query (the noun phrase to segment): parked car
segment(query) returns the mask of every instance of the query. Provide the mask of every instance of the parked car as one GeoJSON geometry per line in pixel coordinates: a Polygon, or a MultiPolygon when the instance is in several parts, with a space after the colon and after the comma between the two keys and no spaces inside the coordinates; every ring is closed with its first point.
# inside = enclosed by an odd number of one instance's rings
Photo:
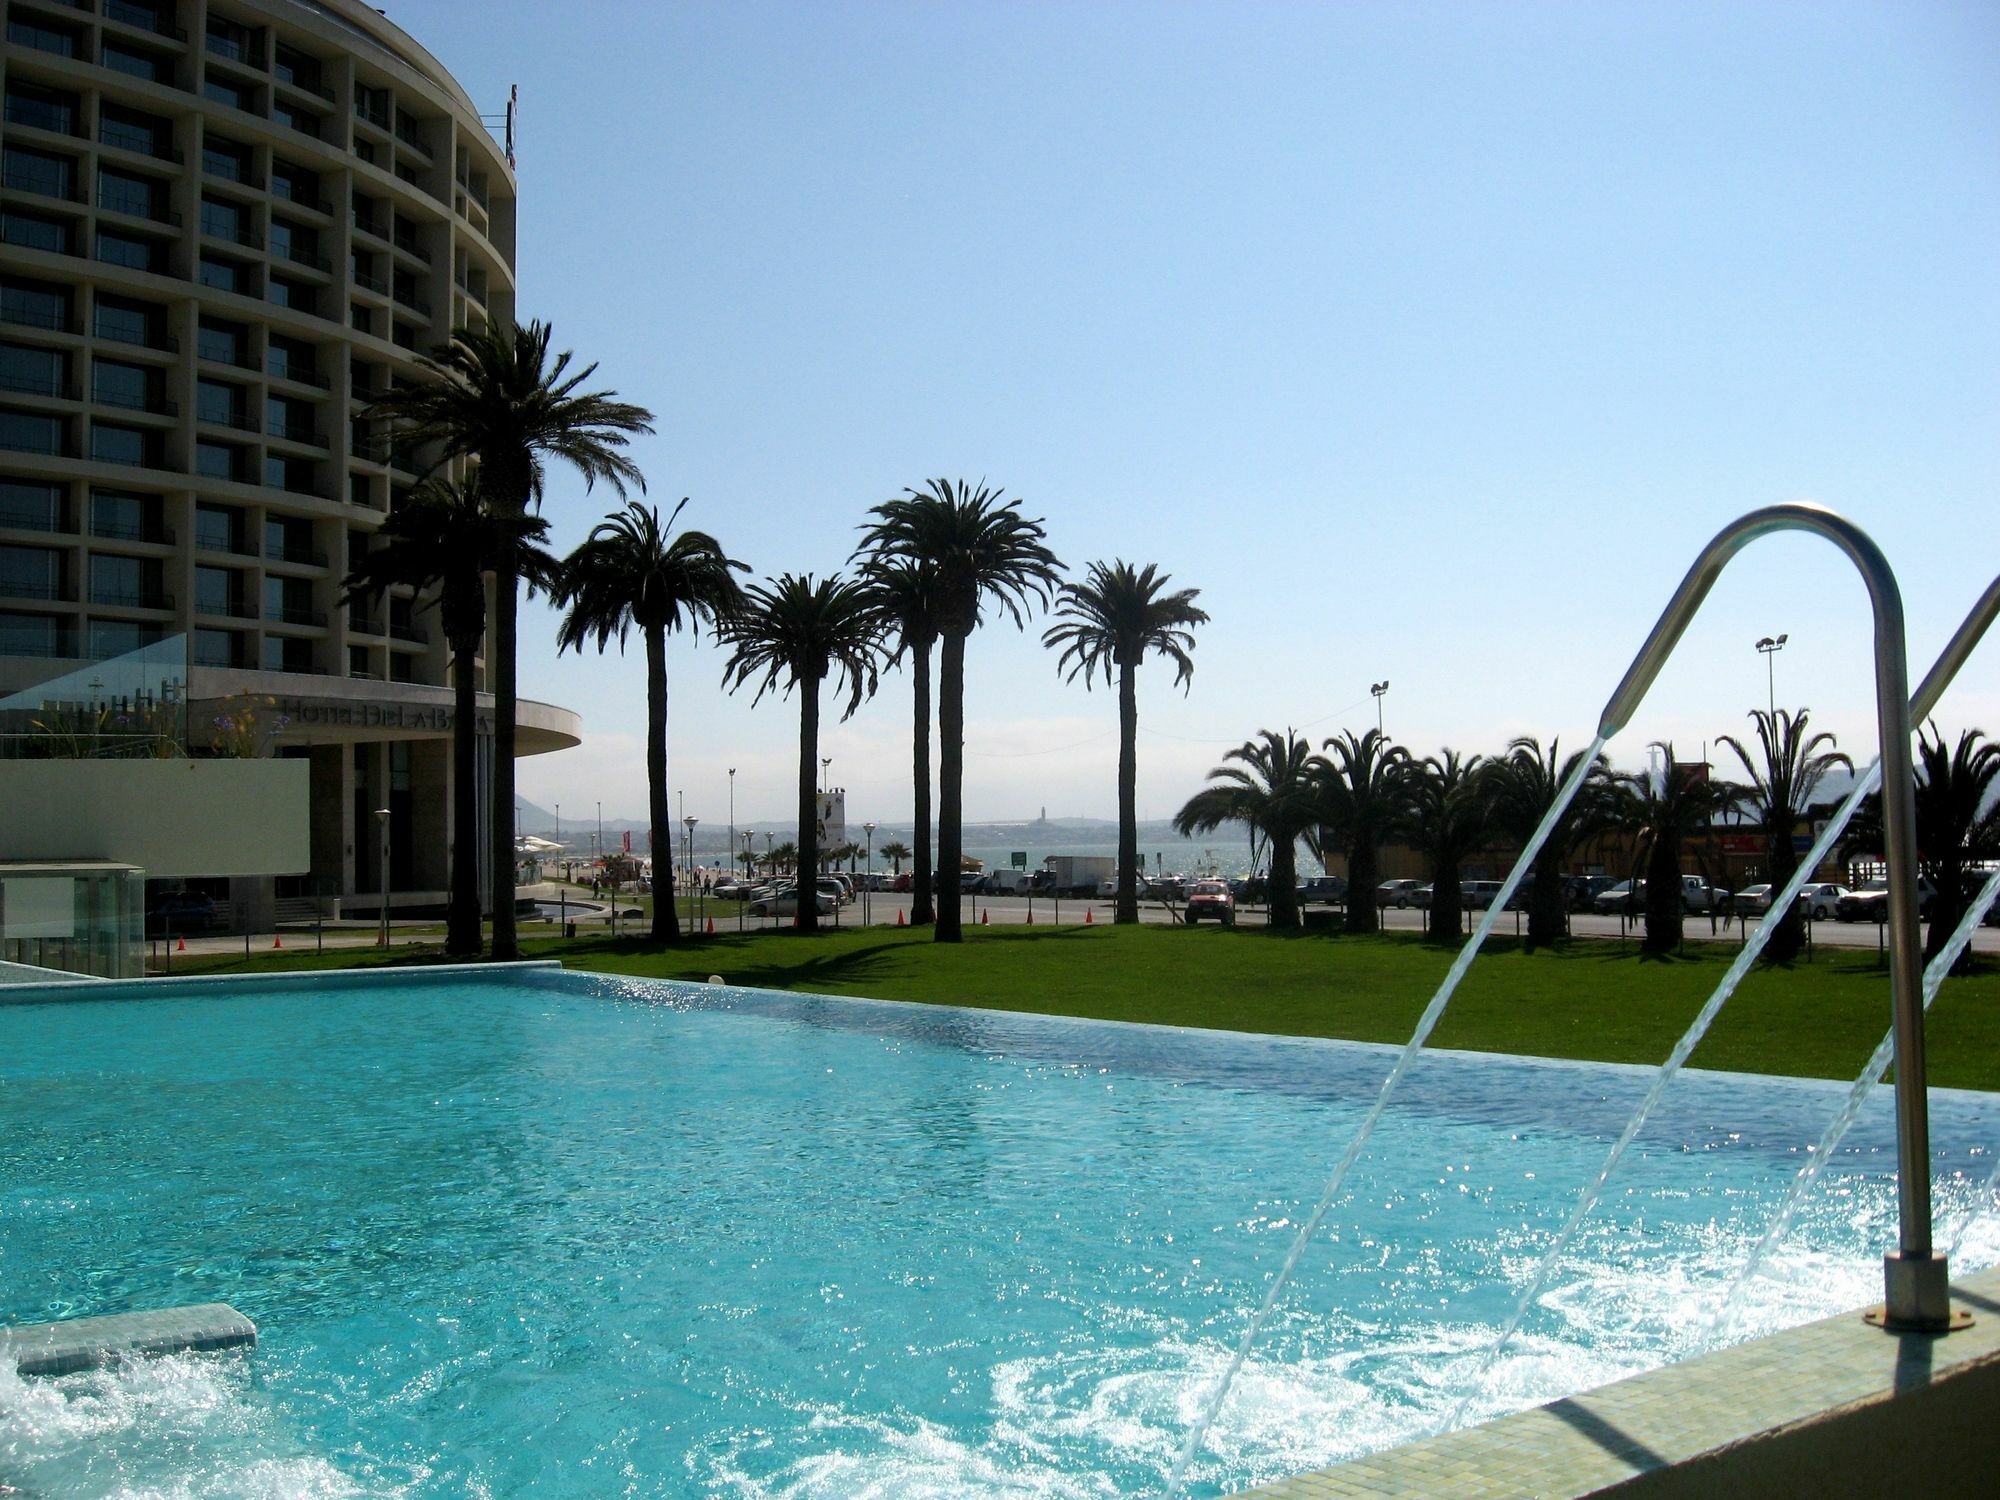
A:
{"type": "Polygon", "coordinates": [[[980,892],[985,876],[985,871],[961,871],[959,879],[959,889],[961,894],[970,894],[980,892]]]}
{"type": "MultiPolygon", "coordinates": [[[[782,890],[764,890],[752,899],[747,909],[751,916],[795,916],[798,911],[798,888],[793,886],[782,890]]],[[[833,896],[823,891],[816,891],[814,897],[817,912],[822,915],[832,914],[838,902],[833,896]]]]}
{"type": "Polygon", "coordinates": [[[1226,881],[1205,879],[1194,882],[1189,889],[1185,911],[1185,922],[1191,926],[1200,920],[1214,919],[1226,926],[1233,926],[1235,919],[1234,903],[1226,881]]]}
{"type": "Polygon", "coordinates": [[[1826,920],[1831,916],[1840,899],[1849,893],[1846,887],[1835,883],[1814,883],[1802,888],[1798,900],[1799,911],[1815,920],[1826,920]]]}
{"type": "Polygon", "coordinates": [[[1338,903],[1344,900],[1347,892],[1347,882],[1342,876],[1322,875],[1300,881],[1298,887],[1298,899],[1301,904],[1312,902],[1338,903]]]}
{"type": "Polygon", "coordinates": [[[1434,883],[1420,886],[1410,893],[1410,905],[1420,910],[1428,910],[1434,901],[1435,889],[1434,883]]]}
{"type": "Polygon", "coordinates": [[[1682,875],[1683,909],[1689,913],[1705,913],[1711,910],[1724,911],[1729,909],[1732,893],[1725,889],[1712,886],[1700,876],[1682,875]]]}
{"type": "MultiPolygon", "coordinates": [[[[1600,874],[1571,876],[1565,878],[1565,898],[1569,910],[1573,912],[1584,912],[1592,910],[1595,898],[1617,883],[1615,877],[1600,874]]],[[[1532,880],[1524,880],[1522,889],[1527,890],[1532,884],[1532,880]]]]}
{"type": "Polygon", "coordinates": [[[1397,879],[1383,882],[1377,886],[1375,893],[1377,907],[1393,906],[1405,909],[1411,905],[1415,893],[1424,883],[1413,879],[1397,879]]]}
{"type": "MultiPolygon", "coordinates": [[[[1834,904],[1833,916],[1841,922],[1885,922],[1887,914],[1887,880],[1879,877],[1837,899],[1834,904]]],[[[1935,895],[1935,889],[1927,878],[1920,877],[1918,883],[1919,910],[1921,919],[1928,919],[1935,895]]]]}
{"type": "Polygon", "coordinates": [[[1594,898],[1592,908],[1598,914],[1615,914],[1623,912],[1629,915],[1636,914],[1643,910],[1645,894],[1645,880],[1625,880],[1601,892],[1594,898]]]}
{"type": "Polygon", "coordinates": [[[1461,901],[1465,910],[1484,910],[1490,907],[1502,888],[1503,882],[1499,881],[1479,880],[1463,882],[1461,889],[1461,901]]]}
{"type": "Polygon", "coordinates": [[[145,936],[160,937],[209,932],[217,925],[217,913],[214,901],[209,896],[194,892],[180,892],[157,896],[149,905],[145,915],[145,936]]]}

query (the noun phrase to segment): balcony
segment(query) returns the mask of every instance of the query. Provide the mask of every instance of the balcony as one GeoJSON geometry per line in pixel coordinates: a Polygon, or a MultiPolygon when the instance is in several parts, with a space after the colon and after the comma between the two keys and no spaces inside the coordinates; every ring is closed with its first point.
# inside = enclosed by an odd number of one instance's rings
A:
{"type": "Polygon", "coordinates": [[[272,253],[291,264],[308,268],[324,274],[330,274],[330,262],[324,257],[295,246],[273,244],[272,253]]]}
{"type": "Polygon", "coordinates": [[[65,183],[46,172],[31,168],[15,167],[6,170],[0,178],[0,184],[9,190],[30,193],[62,202],[82,203],[83,199],[74,183],[65,183]]]}
{"type": "Polygon", "coordinates": [[[431,264],[432,257],[429,251],[422,246],[413,235],[399,233],[394,236],[393,242],[396,248],[406,254],[413,256],[427,265],[431,264]]]}
{"type": "Polygon", "coordinates": [[[308,567],[324,568],[328,566],[328,557],[326,553],[308,545],[287,544],[283,545],[267,545],[265,556],[267,560],[308,567]]]}
{"type": "Polygon", "coordinates": [[[312,628],[324,628],[328,622],[325,611],[311,608],[294,606],[266,607],[264,616],[266,623],[312,628]]]}
{"type": "Polygon", "coordinates": [[[130,3],[126,0],[102,0],[101,11],[104,18],[151,34],[184,42],[187,36],[186,32],[171,23],[171,7],[163,7],[165,13],[130,3]]]}
{"type": "Polygon", "coordinates": [[[80,323],[68,310],[54,310],[22,305],[0,302],[0,322],[70,334],[79,334],[83,331],[80,323]]]}
{"type": "Polygon", "coordinates": [[[151,196],[115,190],[101,191],[96,195],[96,205],[99,209],[176,227],[181,226],[182,218],[178,212],[161,209],[151,196]]]}
{"type": "Polygon", "coordinates": [[[0,372],[0,391],[72,401],[80,399],[78,388],[50,377],[4,372],[0,372]]]}
{"type": "Polygon", "coordinates": [[[329,447],[326,435],[322,432],[304,424],[284,424],[272,422],[267,425],[267,436],[280,440],[324,450],[329,447]]]}
{"type": "Polygon", "coordinates": [[[76,602],[76,592],[73,586],[57,580],[31,579],[15,579],[10,581],[0,581],[0,596],[10,600],[22,600],[44,602],[76,602]]]}
{"type": "Polygon", "coordinates": [[[223,240],[253,250],[263,250],[265,242],[262,236],[232,220],[226,215],[203,212],[200,225],[202,234],[209,237],[223,240]]]}
{"type": "Polygon", "coordinates": [[[92,588],[89,601],[91,605],[110,608],[167,611],[174,609],[174,595],[156,590],[143,590],[136,592],[92,588]]]}
{"type": "Polygon", "coordinates": [[[99,520],[93,520],[90,530],[91,537],[113,539],[150,545],[172,545],[175,541],[175,534],[172,528],[156,523],[127,523],[99,520]]]}
{"type": "Polygon", "coordinates": [[[427,647],[429,641],[429,635],[425,630],[410,622],[392,619],[389,624],[389,635],[394,640],[427,647]]]}
{"type": "Polygon", "coordinates": [[[322,390],[330,390],[330,379],[315,367],[269,362],[265,371],[271,377],[313,387],[322,390]]]}

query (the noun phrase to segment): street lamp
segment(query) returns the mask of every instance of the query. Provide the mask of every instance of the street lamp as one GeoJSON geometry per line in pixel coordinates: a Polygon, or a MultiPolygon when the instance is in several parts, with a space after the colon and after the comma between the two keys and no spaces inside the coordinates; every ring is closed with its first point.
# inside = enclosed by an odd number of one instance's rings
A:
{"type": "Polygon", "coordinates": [[[1760,638],[1755,644],[1755,649],[1767,659],[1767,678],[1768,706],[1773,722],[1775,719],[1774,656],[1783,649],[1788,639],[1788,635],[1780,634],[1774,638],[1768,637],[1760,638]]]}
{"type": "Polygon", "coordinates": [[[1376,701],[1378,716],[1378,736],[1383,735],[1382,700],[1389,688],[1389,681],[1385,679],[1378,683],[1371,684],[1370,692],[1376,701]]]}
{"type": "MultiPolygon", "coordinates": [[[[693,862],[694,832],[699,819],[689,814],[682,819],[686,828],[686,857],[684,864],[691,887],[698,889],[694,879],[693,862]]],[[[697,904],[696,920],[700,920],[701,908],[697,904]]],[[[654,900],[658,901],[658,892],[656,887],[654,900]]]]}
{"type": "Polygon", "coordinates": [[[597,825],[596,836],[596,858],[601,873],[603,866],[604,855],[601,799],[596,804],[597,825]]]}
{"type": "Polygon", "coordinates": [[[378,849],[380,900],[380,945],[386,950],[389,945],[390,836],[390,808],[379,808],[375,813],[378,823],[378,849]]]}
{"type": "Polygon", "coordinates": [[[822,772],[820,791],[824,793],[827,789],[829,782],[829,772],[831,756],[821,758],[822,772]]]}
{"type": "Polygon", "coordinates": [[[865,926],[871,922],[872,913],[872,836],[877,824],[872,821],[866,821],[863,825],[867,840],[866,873],[863,889],[863,921],[865,926]]]}
{"type": "Polygon", "coordinates": [[[736,846],[736,834],[734,822],[733,799],[734,777],[736,773],[736,767],[729,767],[728,772],[729,806],[729,837],[726,846],[726,858],[733,859],[736,846]]]}
{"type": "MultiPolygon", "coordinates": [[[[751,830],[744,830],[742,834],[744,879],[748,880],[754,867],[754,858],[753,845],[756,834],[751,830]]],[[[749,898],[749,890],[740,888],[736,893],[738,899],[739,921],[739,932],[743,930],[746,924],[745,914],[749,898]]]]}

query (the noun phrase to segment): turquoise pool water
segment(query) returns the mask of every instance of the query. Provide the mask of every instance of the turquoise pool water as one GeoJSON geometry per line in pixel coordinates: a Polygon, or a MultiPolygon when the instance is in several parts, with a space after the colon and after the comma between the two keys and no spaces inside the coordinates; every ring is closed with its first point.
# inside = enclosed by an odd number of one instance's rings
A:
{"type": "MultiPolygon", "coordinates": [[[[517,981],[234,985],[150,992],[160,998],[0,1006],[0,1321],[30,1321],[210,1300],[229,1301],[261,1326],[254,1356],[166,1361],[123,1373],[29,1382],[0,1370],[0,1480],[39,1496],[1108,1496],[1156,1492],[1196,1406],[1388,1063],[1383,1049],[542,974],[517,981]]],[[[1438,1054],[1421,1062],[1217,1424],[1199,1491],[1214,1495],[1428,1431],[1646,1081],[1638,1072],[1438,1054]]],[[[1495,1412],[1565,1393],[1681,1356],[1839,1096],[1839,1087],[1694,1074],[1682,1081],[1487,1400],[1495,1412]]],[[[1754,1332],[1874,1300],[1894,1214],[1887,1102],[1857,1133],[1740,1331],[1754,1332]]],[[[2000,1113],[1986,1096],[1938,1095],[1935,1130],[1947,1222],[1985,1172],[2000,1113]]],[[[2000,1240],[1982,1225],[1960,1264],[1993,1264],[2000,1240]]]]}

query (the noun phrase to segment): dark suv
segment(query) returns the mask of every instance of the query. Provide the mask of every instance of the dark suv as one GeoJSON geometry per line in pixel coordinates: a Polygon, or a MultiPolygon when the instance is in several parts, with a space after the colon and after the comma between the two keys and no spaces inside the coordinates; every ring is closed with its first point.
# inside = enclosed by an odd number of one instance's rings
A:
{"type": "Polygon", "coordinates": [[[1347,881],[1342,877],[1326,875],[1301,880],[1298,885],[1298,899],[1301,904],[1315,901],[1334,903],[1344,900],[1347,889],[1347,881]]]}
{"type": "Polygon", "coordinates": [[[205,895],[189,891],[158,896],[149,904],[145,917],[145,932],[148,937],[210,932],[216,926],[217,914],[213,900],[205,895]]]}

